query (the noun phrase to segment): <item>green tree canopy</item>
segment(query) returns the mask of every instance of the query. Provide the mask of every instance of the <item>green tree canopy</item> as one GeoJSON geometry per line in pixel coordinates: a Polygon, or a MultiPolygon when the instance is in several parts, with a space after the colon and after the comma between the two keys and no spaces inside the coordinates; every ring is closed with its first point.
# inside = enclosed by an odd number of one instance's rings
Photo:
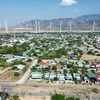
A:
{"type": "Polygon", "coordinates": [[[51,98],[51,100],[65,100],[65,96],[60,94],[54,94],[51,98]]]}

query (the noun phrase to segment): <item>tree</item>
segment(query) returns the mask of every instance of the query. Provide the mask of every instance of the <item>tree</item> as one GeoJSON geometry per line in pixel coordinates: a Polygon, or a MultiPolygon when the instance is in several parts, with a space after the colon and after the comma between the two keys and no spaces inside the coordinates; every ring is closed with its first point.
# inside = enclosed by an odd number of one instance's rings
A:
{"type": "Polygon", "coordinates": [[[65,96],[60,94],[54,94],[51,98],[51,100],[65,100],[65,96]]]}
{"type": "Polygon", "coordinates": [[[18,72],[14,72],[14,76],[18,77],[20,74],[18,72]]]}
{"type": "Polygon", "coordinates": [[[11,100],[20,100],[19,96],[15,95],[13,95],[11,100]]]}
{"type": "Polygon", "coordinates": [[[65,99],[68,100],[80,100],[80,98],[68,97],[70,98],[65,99]]]}
{"type": "Polygon", "coordinates": [[[76,73],[78,72],[78,67],[75,66],[73,69],[73,72],[76,73]]]}
{"type": "Polygon", "coordinates": [[[58,77],[54,77],[54,81],[58,81],[59,80],[58,77]]]}
{"type": "Polygon", "coordinates": [[[56,66],[54,66],[53,65],[52,70],[57,70],[56,66]]]}

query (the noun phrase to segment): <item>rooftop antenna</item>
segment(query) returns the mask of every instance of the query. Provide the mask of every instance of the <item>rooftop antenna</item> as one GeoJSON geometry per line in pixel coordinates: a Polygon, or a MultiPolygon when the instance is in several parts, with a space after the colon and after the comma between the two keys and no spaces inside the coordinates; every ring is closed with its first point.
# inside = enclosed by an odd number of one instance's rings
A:
{"type": "Polygon", "coordinates": [[[93,33],[95,30],[95,21],[94,19],[93,26],[93,33]]]}
{"type": "Polygon", "coordinates": [[[8,33],[8,21],[5,19],[4,23],[5,27],[5,32],[8,33]]]}
{"type": "Polygon", "coordinates": [[[36,32],[37,34],[38,25],[37,20],[35,20],[36,32]]]}
{"type": "Polygon", "coordinates": [[[62,21],[60,19],[60,34],[62,31],[62,21]]]}

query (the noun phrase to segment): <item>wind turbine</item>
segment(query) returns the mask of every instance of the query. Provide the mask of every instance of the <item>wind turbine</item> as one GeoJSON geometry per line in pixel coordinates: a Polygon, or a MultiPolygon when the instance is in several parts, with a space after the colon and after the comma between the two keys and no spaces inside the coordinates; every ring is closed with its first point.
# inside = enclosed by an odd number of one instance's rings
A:
{"type": "Polygon", "coordinates": [[[38,21],[38,28],[40,34],[40,21],[38,21]]]}
{"type": "Polygon", "coordinates": [[[5,19],[4,23],[5,27],[5,32],[8,33],[8,21],[5,19]]]}
{"type": "Polygon", "coordinates": [[[2,29],[2,24],[0,24],[0,29],[2,29]]]}
{"type": "Polygon", "coordinates": [[[93,33],[95,30],[95,21],[94,19],[93,26],[93,33]]]}
{"type": "Polygon", "coordinates": [[[62,21],[60,19],[60,34],[62,31],[62,21]]]}
{"type": "Polygon", "coordinates": [[[16,38],[15,31],[14,29],[14,40],[16,38]]]}
{"type": "Polygon", "coordinates": [[[52,24],[50,21],[49,25],[50,23],[50,31],[51,33],[52,24]]]}
{"type": "Polygon", "coordinates": [[[37,20],[35,20],[35,22],[36,32],[37,34],[38,25],[37,20]]]}
{"type": "Polygon", "coordinates": [[[28,23],[26,23],[27,30],[28,32],[28,23]]]}
{"type": "Polygon", "coordinates": [[[72,30],[72,19],[69,24],[70,24],[70,33],[72,30]]]}

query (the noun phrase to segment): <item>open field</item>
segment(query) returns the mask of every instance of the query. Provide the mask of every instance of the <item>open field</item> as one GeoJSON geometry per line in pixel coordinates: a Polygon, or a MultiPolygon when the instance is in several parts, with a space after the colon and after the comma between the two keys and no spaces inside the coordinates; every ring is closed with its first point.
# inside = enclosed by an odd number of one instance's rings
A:
{"type": "Polygon", "coordinates": [[[84,54],[81,58],[80,60],[83,61],[85,60],[90,61],[100,61],[100,56],[96,56],[92,55],[84,54]]]}
{"type": "MultiPolygon", "coordinates": [[[[12,29],[14,30],[9,30],[8,33],[14,33],[14,31],[17,33],[29,32],[33,33],[37,32],[34,30],[30,30],[24,29],[26,30],[22,30],[12,29]]],[[[92,30],[73,30],[72,32],[82,33],[86,32],[84,33],[93,32],[92,30]]],[[[48,30],[41,30],[40,34],[42,32],[48,32],[46,33],[51,32],[61,32],[58,30],[54,30],[48,31],[50,30],[46,31],[48,30]]],[[[5,33],[8,34],[4,31],[6,30],[0,30],[0,33],[5,33]]],[[[62,30],[62,32],[71,32],[68,30],[62,30]]],[[[96,31],[94,32],[100,32],[100,30],[96,31]]]]}

